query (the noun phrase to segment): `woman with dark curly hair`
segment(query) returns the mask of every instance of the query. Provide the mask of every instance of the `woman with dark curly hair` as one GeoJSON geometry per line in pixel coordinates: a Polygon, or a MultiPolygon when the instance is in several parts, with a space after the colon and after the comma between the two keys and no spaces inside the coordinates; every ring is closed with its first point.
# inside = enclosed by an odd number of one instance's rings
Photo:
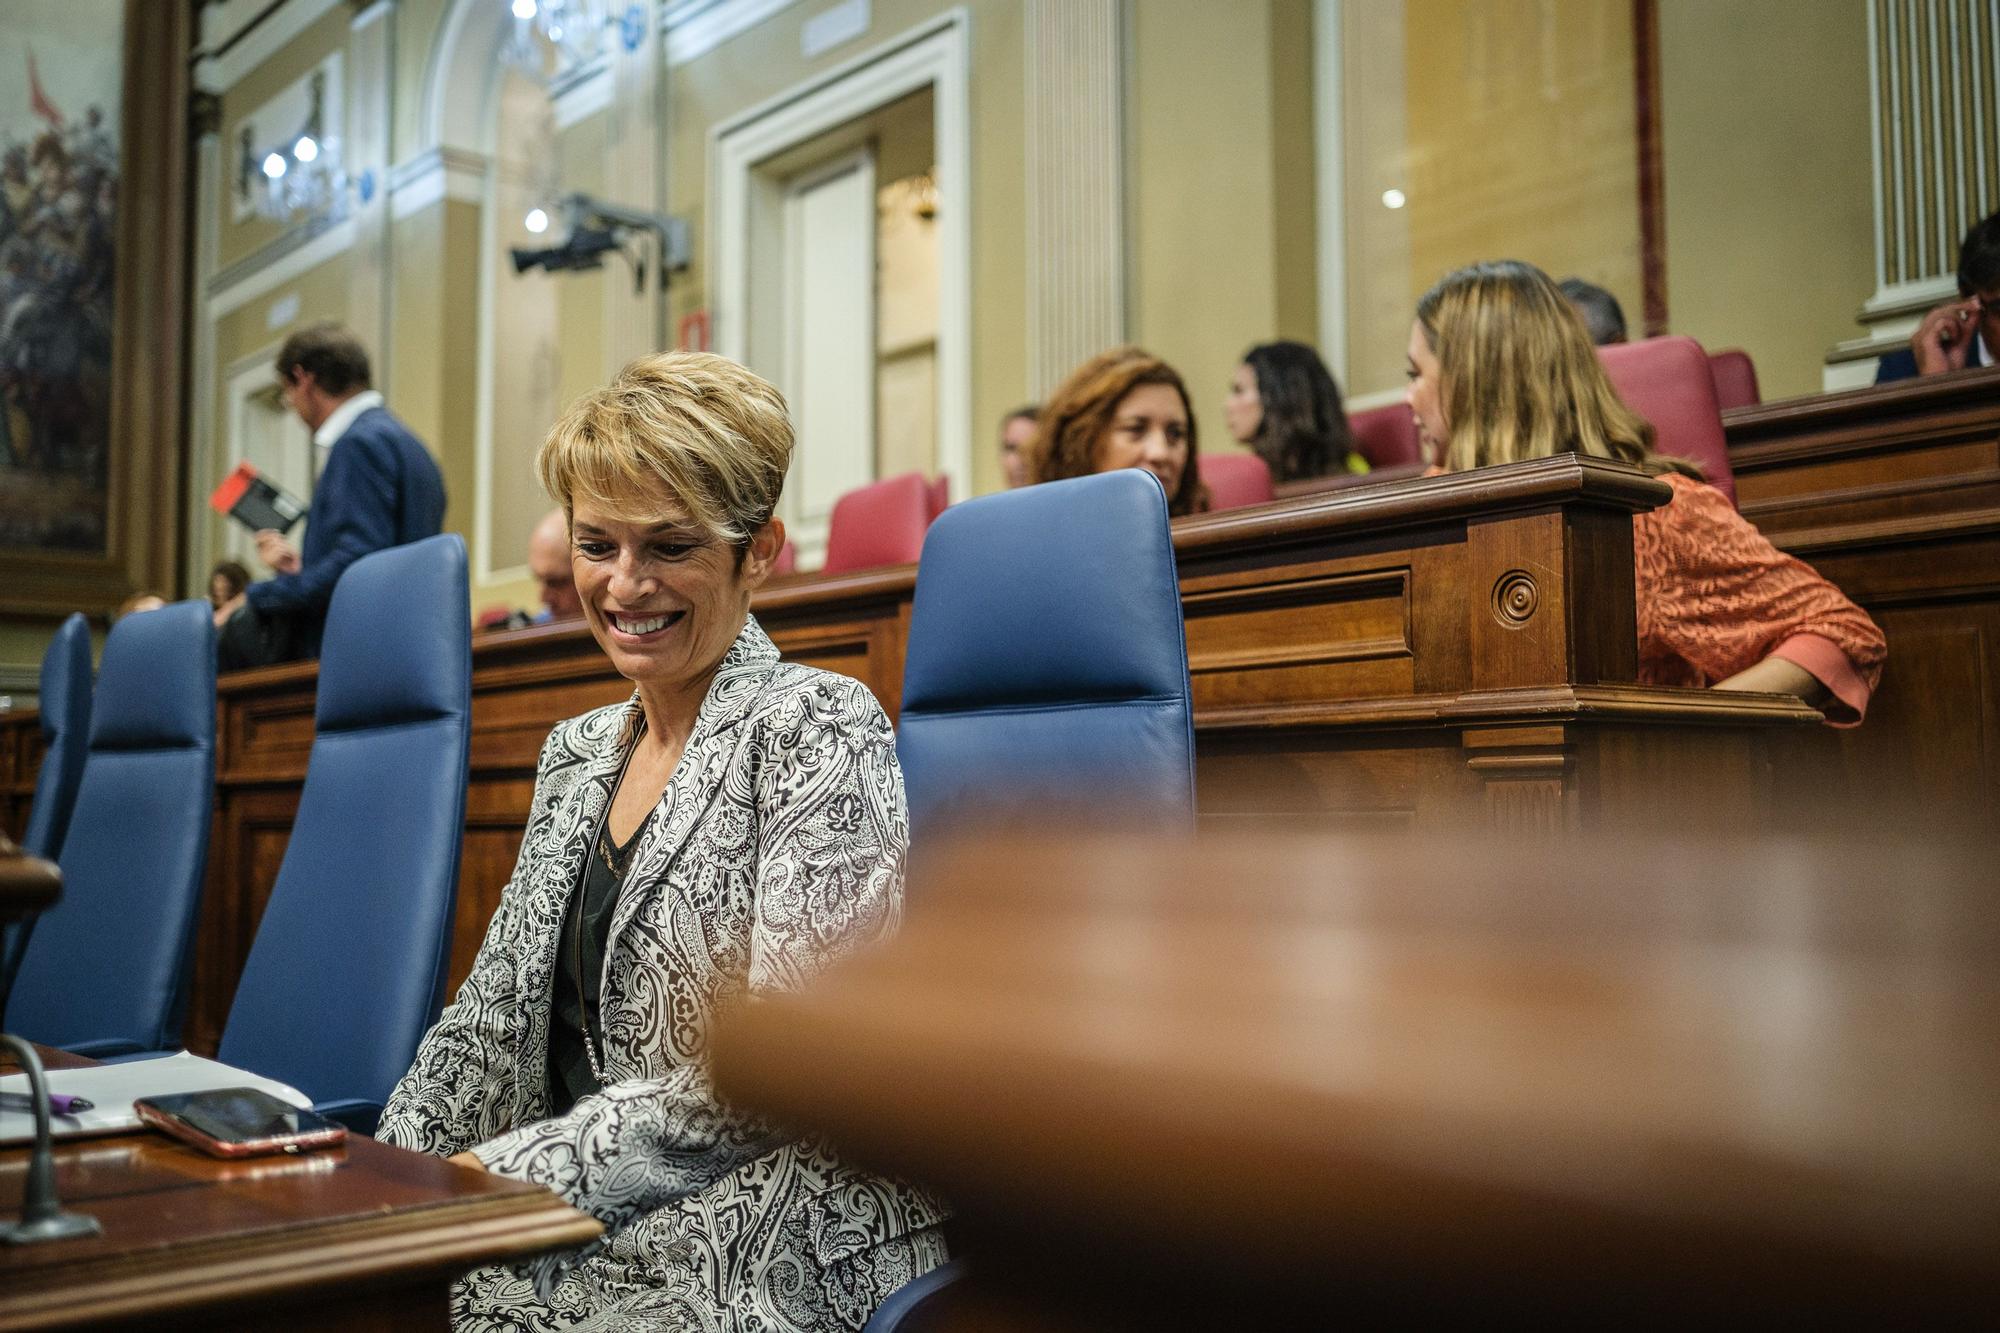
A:
{"type": "Polygon", "coordinates": [[[1203,512],[1209,507],[1208,495],[1198,476],[1195,420],[1184,382],[1171,366],[1142,349],[1128,345],[1100,354],[1081,365],[1059,386],[1043,408],[1031,467],[1035,481],[1048,481],[1138,466],[1155,474],[1166,491],[1171,517],[1203,512]]]}
{"type": "Polygon", "coordinates": [[[1225,421],[1234,439],[1252,449],[1269,465],[1274,481],[1282,483],[1342,473],[1366,473],[1368,463],[1354,448],[1338,387],[1315,349],[1299,342],[1279,341],[1252,346],[1236,369],[1225,406],[1225,421]]]}

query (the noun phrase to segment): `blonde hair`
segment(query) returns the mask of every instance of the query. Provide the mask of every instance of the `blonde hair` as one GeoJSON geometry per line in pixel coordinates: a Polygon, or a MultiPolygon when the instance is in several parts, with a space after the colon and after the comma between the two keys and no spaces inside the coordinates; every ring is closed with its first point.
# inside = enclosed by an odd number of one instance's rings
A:
{"type": "Polygon", "coordinates": [[[1695,463],[1654,453],[1652,426],[1624,404],[1606,376],[1580,315],[1547,275],[1531,264],[1507,260],[1474,264],[1449,273],[1419,300],[1416,315],[1439,365],[1439,402],[1449,429],[1443,465],[1457,471],[1572,452],[1634,464],[1656,474],[1670,470],[1703,477],[1695,463]]]}
{"type": "Polygon", "coordinates": [[[573,402],[555,424],[537,454],[536,467],[541,484],[569,516],[579,498],[627,519],[657,519],[673,503],[710,537],[741,547],[772,517],[781,492],[795,441],[784,398],[772,385],[735,362],[704,352],[667,352],[646,356],[627,364],[609,384],[573,402]]]}

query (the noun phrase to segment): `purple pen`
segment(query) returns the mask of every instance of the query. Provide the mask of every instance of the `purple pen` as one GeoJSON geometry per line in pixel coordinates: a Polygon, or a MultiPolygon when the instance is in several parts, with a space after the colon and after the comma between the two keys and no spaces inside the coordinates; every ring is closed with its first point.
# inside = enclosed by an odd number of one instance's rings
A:
{"type": "MultiPolygon", "coordinates": [[[[94,1109],[94,1103],[83,1097],[60,1094],[50,1094],[48,1099],[51,1114],[69,1116],[94,1109]]],[[[0,1108],[32,1112],[35,1103],[30,1095],[17,1093],[0,1093],[0,1108]]]]}

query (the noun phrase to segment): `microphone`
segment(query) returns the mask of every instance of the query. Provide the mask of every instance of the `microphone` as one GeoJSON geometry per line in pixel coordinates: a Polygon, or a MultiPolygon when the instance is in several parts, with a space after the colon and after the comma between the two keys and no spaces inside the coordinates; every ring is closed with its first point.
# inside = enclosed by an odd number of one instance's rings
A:
{"type": "MultiPolygon", "coordinates": [[[[102,1234],[96,1219],[62,1209],[55,1184],[50,1103],[45,1074],[33,1046],[21,1039],[0,1031],[0,1044],[12,1052],[28,1077],[35,1121],[35,1138],[24,1183],[21,1220],[13,1225],[0,1225],[0,1244],[22,1245],[102,1234]]],[[[61,891],[58,869],[25,853],[0,834],[0,920],[29,919],[55,901],[61,891]]]]}

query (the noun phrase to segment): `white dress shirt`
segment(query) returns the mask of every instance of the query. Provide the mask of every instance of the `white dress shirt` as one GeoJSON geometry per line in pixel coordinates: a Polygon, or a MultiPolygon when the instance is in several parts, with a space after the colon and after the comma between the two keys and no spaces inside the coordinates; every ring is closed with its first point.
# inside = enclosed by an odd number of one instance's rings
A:
{"type": "Polygon", "coordinates": [[[315,447],[314,468],[315,479],[322,472],[328,454],[333,446],[346,432],[360,414],[371,408],[383,406],[385,400],[381,393],[372,389],[361,391],[342,401],[312,435],[315,447]]]}

